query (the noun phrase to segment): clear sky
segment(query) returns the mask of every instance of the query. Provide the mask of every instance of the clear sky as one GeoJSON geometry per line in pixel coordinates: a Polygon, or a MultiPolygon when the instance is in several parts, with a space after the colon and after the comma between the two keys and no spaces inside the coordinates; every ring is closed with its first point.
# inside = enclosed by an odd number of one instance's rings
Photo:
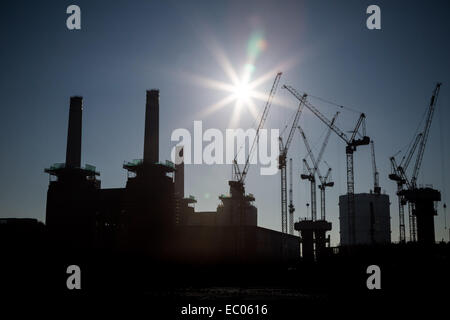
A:
{"type": "MultiPolygon", "coordinates": [[[[449,111],[450,101],[450,26],[448,1],[238,1],[3,1],[0,13],[0,83],[1,105],[0,130],[0,217],[31,217],[44,220],[48,176],[43,170],[54,162],[64,162],[65,154],[69,97],[82,94],[84,101],[82,163],[94,164],[101,173],[102,188],[123,187],[126,181],[126,171],[122,169],[123,161],[142,157],[144,129],[145,89],[160,88],[160,159],[168,159],[174,143],[170,141],[172,130],[179,128],[193,129],[193,120],[202,120],[204,128],[228,129],[233,114],[234,102],[215,112],[205,113],[207,108],[229,95],[200,81],[205,78],[227,83],[231,82],[223,67],[224,56],[240,76],[251,55],[254,68],[251,80],[272,72],[258,87],[259,92],[268,93],[278,67],[284,72],[281,83],[366,113],[368,134],[374,139],[381,187],[391,198],[392,239],[398,241],[398,214],[394,183],[386,178],[390,171],[389,157],[408,146],[427,106],[436,81],[443,83],[419,179],[419,184],[430,184],[442,191],[443,201],[439,205],[435,220],[437,239],[448,238],[448,230],[444,231],[443,203],[449,201],[450,181],[449,111]],[[66,7],[75,3],[81,7],[81,31],[69,31],[66,27],[66,7]],[[373,3],[381,7],[381,30],[367,30],[365,9],[373,3]],[[252,52],[252,40],[256,37],[260,45],[257,52],[252,52]]],[[[193,165],[186,168],[186,193],[198,197],[197,210],[216,210],[219,194],[227,192],[231,169],[229,165],[193,165]]],[[[255,194],[259,226],[280,230],[280,176],[259,176],[259,170],[253,166],[246,180],[247,191],[255,194]]],[[[346,180],[344,143],[333,134],[324,157],[333,169],[334,188],[327,192],[328,218],[333,222],[332,241],[338,243],[338,195],[346,193],[346,180]]],[[[279,90],[277,97],[284,103],[273,105],[266,124],[270,128],[283,128],[298,104],[285,90],[279,90]]],[[[356,192],[368,192],[373,184],[369,147],[363,147],[355,155],[356,192]]],[[[316,152],[327,128],[306,110],[300,121],[316,152]]],[[[306,216],[306,204],[309,200],[309,184],[296,178],[294,185],[295,218],[306,216]]],[[[297,177],[302,170],[301,159],[306,154],[300,137],[297,133],[288,155],[293,158],[297,177]]],[[[337,124],[345,131],[352,129],[359,113],[344,109],[337,124]]],[[[250,110],[244,106],[232,127],[249,128],[255,123],[250,110]]],[[[337,108],[311,99],[324,114],[331,118],[337,108]]],[[[254,99],[259,113],[265,103],[254,99]]]]}

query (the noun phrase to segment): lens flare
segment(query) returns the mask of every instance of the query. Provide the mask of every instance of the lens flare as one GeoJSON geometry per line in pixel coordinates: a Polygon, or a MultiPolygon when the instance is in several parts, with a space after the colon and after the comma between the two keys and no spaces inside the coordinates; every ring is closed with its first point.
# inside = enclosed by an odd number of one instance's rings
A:
{"type": "MultiPolygon", "coordinates": [[[[255,100],[266,102],[268,98],[268,94],[257,89],[273,78],[276,73],[291,67],[297,63],[297,59],[291,59],[284,62],[253,80],[252,77],[256,69],[256,60],[267,47],[267,43],[263,36],[262,32],[256,32],[251,35],[247,45],[247,60],[242,69],[242,74],[238,73],[221,47],[216,43],[210,47],[213,56],[222,70],[228,78],[230,82],[225,82],[197,75],[186,75],[193,82],[204,87],[229,93],[230,94],[208,106],[197,116],[204,117],[218,111],[223,108],[231,105],[233,108],[228,126],[229,128],[236,127],[241,118],[240,113],[245,110],[249,112],[256,121],[260,115],[255,100]]],[[[272,103],[289,108],[293,108],[290,104],[275,97],[272,103]]]]}
{"type": "Polygon", "coordinates": [[[251,96],[252,92],[250,87],[249,87],[247,81],[246,83],[245,81],[238,84],[233,88],[233,92],[235,96],[237,101],[244,102],[248,100],[251,96]]]}

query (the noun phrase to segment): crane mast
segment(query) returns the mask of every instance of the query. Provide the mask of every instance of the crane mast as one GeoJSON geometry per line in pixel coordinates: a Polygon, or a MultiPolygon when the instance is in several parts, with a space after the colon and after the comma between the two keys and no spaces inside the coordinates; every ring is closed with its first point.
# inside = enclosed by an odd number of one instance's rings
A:
{"type": "Polygon", "coordinates": [[[316,221],[317,216],[316,201],[316,184],[315,175],[313,171],[306,160],[307,159],[303,159],[303,162],[304,166],[307,170],[308,174],[301,174],[301,179],[307,180],[310,181],[311,191],[311,219],[312,221],[316,221]]]}
{"type": "Polygon", "coordinates": [[[293,123],[289,133],[285,144],[283,146],[283,141],[281,137],[279,139],[279,146],[280,150],[278,166],[280,170],[281,180],[281,217],[282,233],[288,233],[287,216],[287,192],[286,169],[286,159],[289,147],[292,141],[294,134],[295,129],[297,126],[303,107],[303,103],[306,98],[305,94],[300,100],[296,113],[294,117],[293,123]]]}
{"type": "MultiPolygon", "coordinates": [[[[412,158],[418,145],[421,140],[423,133],[419,133],[416,137],[410,148],[408,153],[404,155],[400,164],[397,164],[394,156],[390,158],[392,168],[392,172],[389,176],[389,179],[396,181],[397,185],[397,192],[399,207],[399,241],[404,243],[406,239],[405,232],[404,207],[406,201],[403,195],[401,195],[404,185],[411,189],[411,184],[408,179],[406,173],[412,158]]],[[[412,204],[408,204],[408,211],[409,233],[410,241],[415,242],[417,233],[416,226],[417,224],[415,215],[413,215],[413,209],[412,204]]]]}
{"type": "MultiPolygon", "coordinates": [[[[404,243],[406,239],[405,232],[404,207],[405,203],[403,196],[400,195],[400,193],[403,189],[403,185],[407,182],[402,178],[402,174],[399,169],[400,168],[395,161],[395,157],[391,157],[390,160],[391,162],[392,172],[389,176],[390,179],[396,181],[397,185],[397,192],[399,212],[399,242],[404,243]]],[[[411,224],[410,229],[411,231],[411,224]]]]}
{"type": "Polygon", "coordinates": [[[288,90],[291,94],[299,100],[302,99],[304,105],[343,140],[346,142],[347,186],[348,211],[349,235],[349,244],[356,244],[355,217],[355,209],[354,186],[354,167],[353,154],[356,150],[357,146],[366,145],[370,144],[370,139],[365,132],[365,114],[361,113],[354,130],[350,139],[347,135],[328,119],[316,108],[310,103],[306,101],[306,94],[302,95],[292,87],[287,85],[283,85],[283,88],[288,90]],[[362,139],[356,139],[356,135],[362,125],[363,135],[362,139]]]}
{"type": "Polygon", "coordinates": [[[371,148],[372,166],[374,178],[374,193],[376,194],[380,194],[381,189],[379,185],[379,173],[377,169],[376,162],[374,145],[374,141],[373,140],[370,142],[371,148]]]}
{"type": "Polygon", "coordinates": [[[409,221],[410,241],[412,242],[416,242],[417,240],[417,219],[414,213],[415,208],[414,203],[408,202],[408,213],[409,221]]]}
{"type": "Polygon", "coordinates": [[[307,170],[308,174],[301,174],[301,179],[310,181],[311,192],[311,196],[310,200],[311,204],[311,221],[315,221],[317,216],[316,199],[316,182],[315,177],[316,161],[311,149],[308,141],[304,132],[299,125],[298,128],[302,137],[309,156],[311,158],[314,168],[315,169],[311,169],[306,159],[303,159],[304,166],[307,170]]]}
{"type": "Polygon", "coordinates": [[[292,162],[292,158],[290,158],[289,161],[289,234],[293,235],[294,233],[294,213],[295,209],[293,203],[293,174],[292,176],[293,169],[292,162]]]}
{"type": "Polygon", "coordinates": [[[326,219],[325,192],[326,187],[332,187],[334,186],[334,182],[328,180],[332,170],[333,169],[329,168],[324,178],[322,180],[321,178],[321,183],[319,186],[321,201],[321,220],[325,221],[326,219]]]}

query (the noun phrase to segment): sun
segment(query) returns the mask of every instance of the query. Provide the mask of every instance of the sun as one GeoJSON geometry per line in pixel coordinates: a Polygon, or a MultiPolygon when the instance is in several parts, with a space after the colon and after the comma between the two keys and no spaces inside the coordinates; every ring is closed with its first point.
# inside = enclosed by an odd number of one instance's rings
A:
{"type": "MultiPolygon", "coordinates": [[[[285,70],[298,62],[296,58],[281,62],[279,65],[264,73],[255,79],[252,78],[256,69],[255,65],[257,57],[266,45],[263,39],[255,38],[251,38],[248,50],[247,61],[242,68],[242,72],[237,72],[224,52],[218,45],[211,46],[210,48],[215,59],[220,67],[227,77],[229,81],[225,82],[202,76],[190,74],[183,74],[192,82],[204,87],[228,93],[223,98],[204,108],[197,117],[204,117],[226,107],[232,108],[231,115],[228,126],[230,128],[236,127],[241,119],[243,119],[243,112],[249,112],[255,120],[259,118],[262,110],[256,104],[256,102],[266,102],[268,98],[268,91],[266,87],[267,93],[259,90],[265,83],[274,79],[275,75],[281,70],[285,70]]],[[[291,108],[289,104],[275,97],[272,103],[291,108]]]]}
{"type": "Polygon", "coordinates": [[[230,107],[232,108],[230,121],[229,122],[228,127],[235,127],[238,123],[242,113],[244,110],[250,112],[253,118],[257,119],[259,115],[259,111],[255,102],[256,100],[263,101],[267,101],[267,94],[257,89],[258,87],[274,76],[275,72],[269,72],[256,80],[250,81],[251,75],[248,71],[244,71],[241,78],[225,57],[222,57],[221,64],[228,77],[230,82],[224,82],[200,76],[190,76],[190,78],[195,80],[196,83],[202,86],[227,93],[223,98],[208,106],[199,114],[199,117],[205,117],[225,107],[230,107]]]}
{"type": "Polygon", "coordinates": [[[247,82],[244,81],[234,86],[233,91],[234,96],[235,96],[237,102],[240,103],[246,102],[250,99],[252,95],[252,91],[250,87],[247,82]]]}

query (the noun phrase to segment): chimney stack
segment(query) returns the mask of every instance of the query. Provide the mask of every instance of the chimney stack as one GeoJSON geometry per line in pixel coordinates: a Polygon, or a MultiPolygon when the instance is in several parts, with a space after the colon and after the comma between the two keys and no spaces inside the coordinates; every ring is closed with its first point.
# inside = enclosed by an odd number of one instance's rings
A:
{"type": "Polygon", "coordinates": [[[154,90],[147,90],[146,101],[145,127],[144,156],[144,164],[153,164],[159,161],[159,90],[152,89],[154,90]]]}
{"type": "Polygon", "coordinates": [[[82,126],[82,102],[83,98],[79,96],[75,96],[70,98],[70,102],[69,119],[67,140],[66,155],[66,167],[75,168],[79,168],[81,165],[81,148],[82,126]]]}
{"type": "Polygon", "coordinates": [[[174,186],[176,198],[177,197],[181,199],[184,198],[184,163],[183,146],[176,146],[175,163],[175,177],[174,186]]]}

